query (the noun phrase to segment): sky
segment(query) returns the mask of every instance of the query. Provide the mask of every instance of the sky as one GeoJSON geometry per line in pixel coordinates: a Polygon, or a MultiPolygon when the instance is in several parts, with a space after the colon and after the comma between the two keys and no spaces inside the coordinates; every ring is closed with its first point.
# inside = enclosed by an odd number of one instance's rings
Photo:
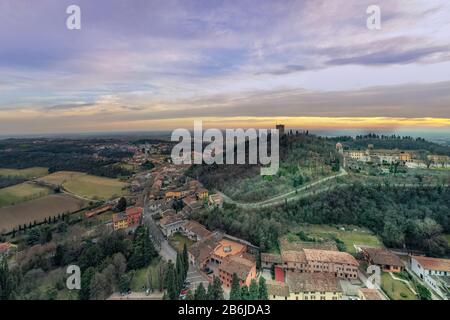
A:
{"type": "Polygon", "coordinates": [[[245,127],[271,127],[276,123],[285,123],[288,127],[321,130],[355,129],[368,130],[415,130],[441,132],[450,136],[450,0],[279,0],[199,0],[195,1],[117,0],[0,0],[0,135],[27,134],[166,130],[177,128],[193,128],[193,120],[204,120],[204,127],[228,128],[245,127]],[[77,4],[81,10],[81,30],[68,30],[66,7],[77,4]],[[369,16],[366,11],[369,5],[378,5],[381,10],[381,30],[368,30],[366,21],[369,16]]]}

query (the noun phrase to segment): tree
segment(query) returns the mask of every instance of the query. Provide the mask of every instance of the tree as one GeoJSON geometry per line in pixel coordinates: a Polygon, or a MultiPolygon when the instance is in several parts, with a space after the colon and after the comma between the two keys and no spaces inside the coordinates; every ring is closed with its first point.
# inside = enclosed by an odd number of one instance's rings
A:
{"type": "Polygon", "coordinates": [[[12,293],[14,288],[14,282],[11,273],[10,273],[8,265],[6,256],[4,256],[0,255],[0,300],[8,300],[12,297],[12,293]]]}
{"type": "Polygon", "coordinates": [[[119,291],[122,293],[128,292],[130,288],[131,278],[128,274],[124,274],[119,277],[119,291]]]}
{"type": "Polygon", "coordinates": [[[55,287],[51,286],[47,288],[45,292],[47,300],[56,300],[57,298],[58,292],[55,287]]]}
{"type": "Polygon", "coordinates": [[[89,300],[90,296],[90,291],[91,281],[95,273],[95,269],[91,267],[90,267],[83,272],[81,278],[81,288],[78,295],[80,300],[89,300]]]}
{"type": "Polygon", "coordinates": [[[127,206],[127,202],[125,198],[123,197],[121,197],[118,202],[117,207],[116,205],[116,209],[118,212],[122,212],[125,211],[127,206]]]}
{"type": "Polygon", "coordinates": [[[208,285],[206,297],[206,300],[214,300],[213,295],[213,287],[212,282],[209,282],[208,285]]]}
{"type": "Polygon", "coordinates": [[[259,296],[259,290],[258,285],[256,281],[256,279],[252,279],[250,284],[249,291],[249,296],[250,300],[258,300],[259,296]]]}
{"type": "Polygon", "coordinates": [[[65,249],[64,245],[60,244],[58,244],[56,248],[54,257],[53,258],[53,264],[56,266],[62,266],[64,261],[65,249]]]}
{"type": "Polygon", "coordinates": [[[119,252],[114,255],[112,259],[112,263],[115,269],[115,273],[116,279],[120,279],[121,276],[125,273],[127,265],[126,259],[123,254],[119,252]]]}
{"type": "Polygon", "coordinates": [[[241,288],[241,299],[244,300],[250,300],[249,292],[248,287],[248,286],[244,284],[241,288]]]}
{"type": "Polygon", "coordinates": [[[189,269],[189,262],[187,246],[186,242],[185,241],[183,248],[183,256],[182,254],[185,270],[185,278],[187,275],[187,273],[189,269]]]}
{"type": "Polygon", "coordinates": [[[424,286],[418,283],[417,286],[418,295],[421,301],[422,300],[432,300],[432,296],[430,291],[424,286]]]}
{"type": "Polygon", "coordinates": [[[31,246],[39,242],[40,238],[40,233],[38,229],[34,228],[30,230],[29,231],[27,235],[27,244],[31,246]]]}
{"type": "Polygon", "coordinates": [[[259,279],[259,300],[269,300],[267,288],[266,282],[265,278],[261,276],[259,279]]]}
{"type": "Polygon", "coordinates": [[[178,289],[176,273],[174,266],[172,262],[169,262],[167,270],[166,269],[165,279],[164,281],[168,299],[172,300],[176,300],[178,297],[179,292],[178,289]]]}
{"type": "Polygon", "coordinates": [[[111,284],[108,280],[106,276],[102,273],[96,272],[98,273],[95,273],[91,281],[90,286],[90,298],[96,300],[103,300],[107,298],[110,294],[112,289],[111,284]]]}
{"type": "Polygon", "coordinates": [[[241,300],[241,296],[240,281],[236,273],[233,273],[232,278],[230,296],[230,300],[241,300]]]}
{"type": "Polygon", "coordinates": [[[208,294],[210,298],[210,300],[224,300],[223,291],[220,279],[218,277],[214,277],[214,278],[211,289],[211,295],[208,290],[208,294]]]}
{"type": "Polygon", "coordinates": [[[157,252],[153,245],[151,241],[149,232],[148,227],[144,226],[139,226],[136,230],[134,235],[133,242],[133,247],[131,255],[128,262],[128,267],[131,269],[139,269],[147,266],[151,262],[153,258],[157,256],[157,252]]]}
{"type": "Polygon", "coordinates": [[[181,256],[178,252],[176,258],[176,273],[178,284],[178,288],[180,288],[181,289],[183,287],[186,276],[185,268],[182,255],[181,256]]]}
{"type": "Polygon", "coordinates": [[[207,300],[207,294],[202,282],[197,287],[194,294],[194,299],[197,300],[207,300]]]}

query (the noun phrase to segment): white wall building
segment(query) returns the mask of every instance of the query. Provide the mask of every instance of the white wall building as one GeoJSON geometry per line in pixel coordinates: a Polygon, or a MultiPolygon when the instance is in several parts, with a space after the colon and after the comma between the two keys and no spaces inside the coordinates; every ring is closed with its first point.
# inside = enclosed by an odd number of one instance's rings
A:
{"type": "Polygon", "coordinates": [[[442,259],[418,256],[411,256],[411,270],[427,284],[437,294],[442,298],[448,300],[450,295],[450,259],[442,259]]]}

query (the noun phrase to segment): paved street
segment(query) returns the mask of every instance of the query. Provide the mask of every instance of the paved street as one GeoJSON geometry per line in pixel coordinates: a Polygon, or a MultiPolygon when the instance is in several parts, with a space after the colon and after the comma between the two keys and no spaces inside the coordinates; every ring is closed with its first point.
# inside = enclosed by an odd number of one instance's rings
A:
{"type": "Polygon", "coordinates": [[[187,276],[187,281],[190,282],[189,288],[193,291],[195,291],[196,287],[201,283],[203,283],[203,287],[204,286],[206,290],[209,282],[207,281],[206,277],[201,274],[195,267],[191,266],[190,267],[187,276]]]}

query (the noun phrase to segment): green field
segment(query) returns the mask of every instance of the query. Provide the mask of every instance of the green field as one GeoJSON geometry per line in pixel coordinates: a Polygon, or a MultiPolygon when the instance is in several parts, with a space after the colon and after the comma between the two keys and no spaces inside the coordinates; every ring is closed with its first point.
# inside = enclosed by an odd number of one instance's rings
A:
{"type": "Polygon", "coordinates": [[[76,195],[90,199],[97,200],[107,200],[127,194],[126,188],[127,184],[116,179],[113,179],[95,176],[84,173],[76,172],[61,171],[41,178],[40,181],[56,185],[62,185],[65,190],[76,195]]]}
{"type": "Polygon", "coordinates": [[[23,183],[21,184],[1,189],[0,190],[0,207],[10,206],[18,204],[27,201],[43,197],[52,193],[50,189],[29,183],[23,183]]]}
{"type": "Polygon", "coordinates": [[[48,174],[48,170],[47,168],[39,167],[30,167],[32,168],[20,169],[12,169],[0,168],[0,177],[3,176],[8,176],[19,177],[28,179],[29,178],[35,178],[44,176],[48,174]]]}
{"type": "Polygon", "coordinates": [[[151,263],[147,268],[143,268],[132,272],[133,275],[130,286],[132,291],[139,292],[145,291],[144,288],[148,288],[151,280],[151,287],[154,289],[158,289],[160,285],[159,281],[161,280],[159,275],[160,271],[161,264],[165,263],[159,259],[154,259],[151,263]]]}
{"type": "Polygon", "coordinates": [[[354,245],[363,245],[375,247],[383,247],[383,245],[379,238],[375,235],[369,230],[364,228],[349,226],[342,226],[346,230],[341,230],[337,226],[321,225],[307,225],[299,227],[296,231],[297,232],[301,230],[311,237],[322,239],[329,239],[333,240],[337,238],[345,243],[346,248],[349,253],[356,253],[356,248],[355,250],[354,245]]]}
{"type": "Polygon", "coordinates": [[[183,250],[185,242],[188,248],[189,247],[195,242],[193,241],[187,237],[179,233],[175,233],[169,238],[169,242],[171,246],[181,253],[183,250]]]}
{"type": "Polygon", "coordinates": [[[417,300],[416,295],[410,290],[406,284],[400,281],[394,279],[387,273],[383,273],[381,277],[381,287],[385,293],[389,296],[390,299],[395,300],[417,300]]]}

